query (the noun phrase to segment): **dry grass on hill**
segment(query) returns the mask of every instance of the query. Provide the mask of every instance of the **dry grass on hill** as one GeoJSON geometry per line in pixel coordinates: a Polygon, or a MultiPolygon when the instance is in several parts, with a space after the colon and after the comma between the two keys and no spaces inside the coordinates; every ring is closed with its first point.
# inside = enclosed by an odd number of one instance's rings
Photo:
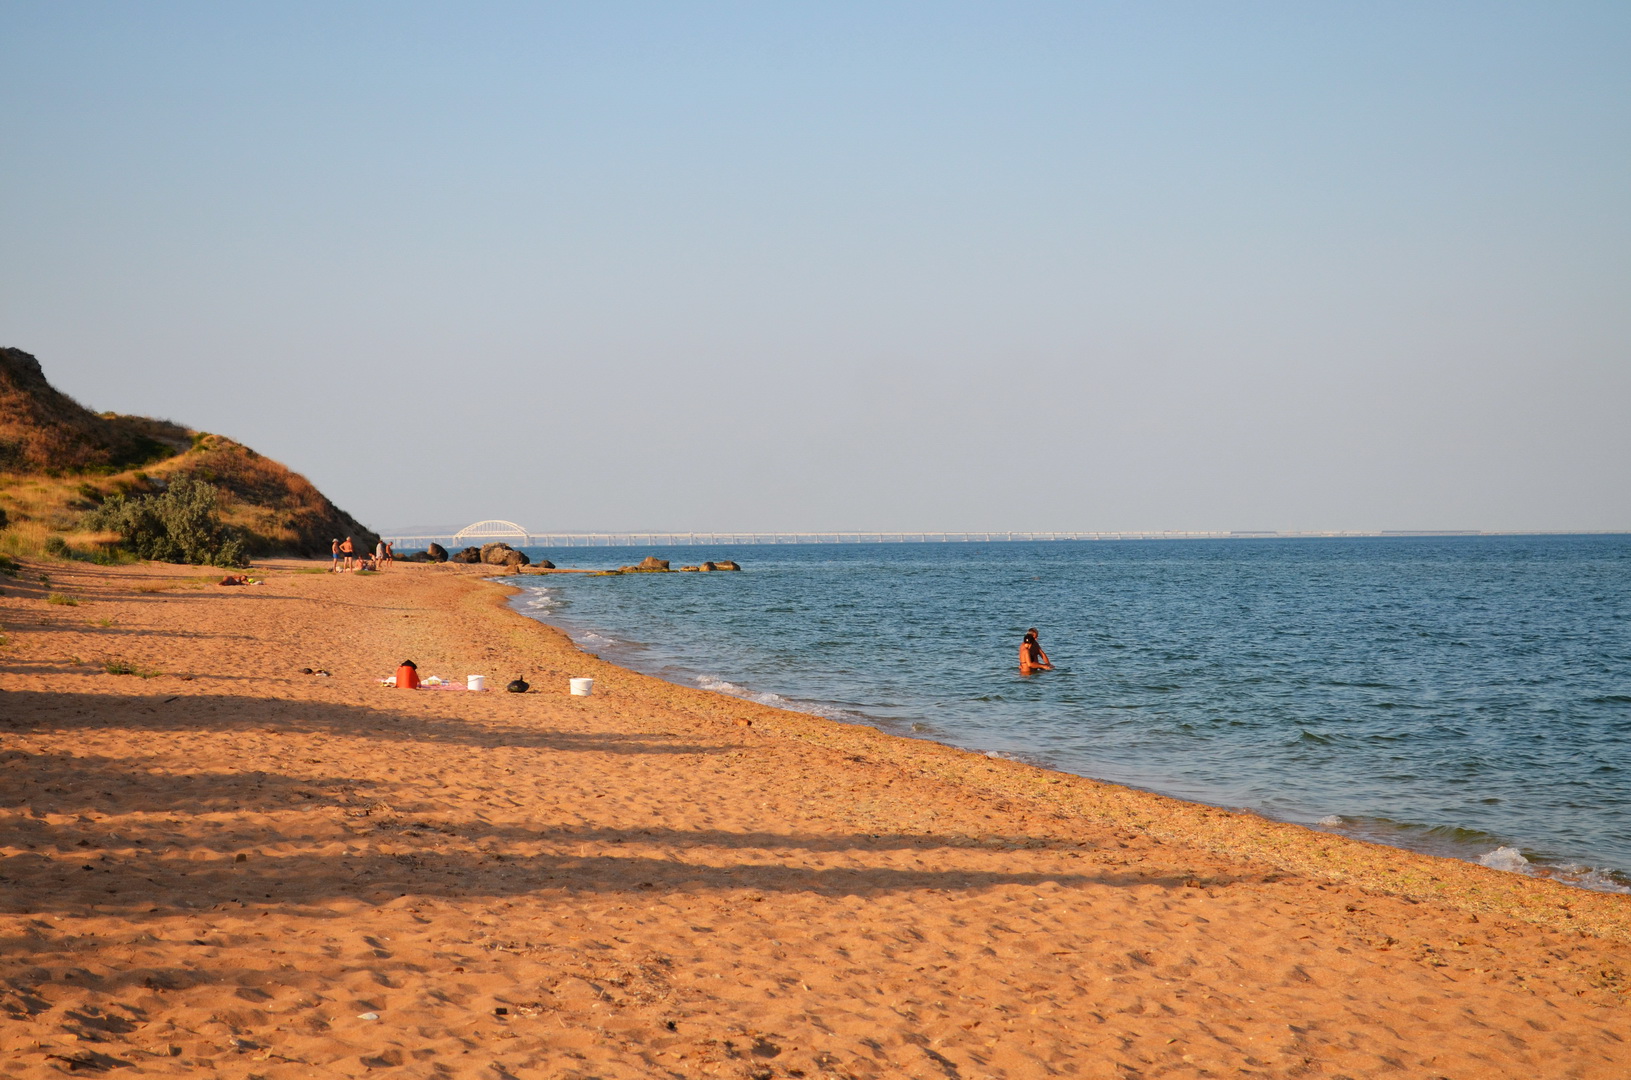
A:
{"type": "Polygon", "coordinates": [[[92,412],[51,386],[34,356],[16,349],[0,349],[0,511],[5,514],[0,551],[23,555],[39,554],[52,537],[60,537],[75,550],[108,551],[117,537],[81,531],[81,516],[114,494],[133,496],[160,491],[173,479],[188,477],[216,485],[223,522],[245,533],[247,551],[254,556],[281,553],[309,556],[327,554],[330,538],[349,536],[370,547],[378,537],[326,498],[307,478],[227,437],[194,431],[169,421],[92,412]]]}

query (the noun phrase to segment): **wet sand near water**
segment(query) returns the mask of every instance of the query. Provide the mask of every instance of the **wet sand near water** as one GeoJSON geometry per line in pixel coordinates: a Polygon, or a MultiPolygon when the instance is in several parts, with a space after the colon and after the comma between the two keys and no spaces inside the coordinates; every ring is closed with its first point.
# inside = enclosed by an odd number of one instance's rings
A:
{"type": "Polygon", "coordinates": [[[199,568],[30,563],[0,585],[0,1077],[56,1075],[546,1077],[1623,1077],[1631,1075],[1631,900],[1372,845],[739,701],[624,671],[578,652],[562,634],[511,612],[484,569],[401,565],[380,576],[330,575],[293,560],[256,568],[266,585],[224,589],[199,568]],[[427,675],[485,674],[492,688],[524,673],[535,692],[398,691],[378,685],[407,656],[427,675]],[[593,676],[594,696],[568,697],[570,676],[593,676]]]}

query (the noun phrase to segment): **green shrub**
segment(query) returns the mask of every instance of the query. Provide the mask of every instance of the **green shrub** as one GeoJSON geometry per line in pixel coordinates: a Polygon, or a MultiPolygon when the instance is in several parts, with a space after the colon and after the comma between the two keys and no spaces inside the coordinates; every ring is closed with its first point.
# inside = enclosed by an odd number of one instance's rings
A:
{"type": "Polygon", "coordinates": [[[116,494],[84,517],[82,527],[94,531],[113,531],[120,535],[123,546],[139,558],[168,562],[240,567],[249,565],[240,539],[222,523],[216,509],[217,490],[210,484],[178,477],[163,493],[131,496],[116,494]]]}
{"type": "Polygon", "coordinates": [[[7,555],[0,555],[0,575],[11,577],[16,577],[20,572],[20,566],[14,559],[7,555]]]}
{"type": "Polygon", "coordinates": [[[78,606],[79,600],[67,594],[52,592],[47,596],[47,602],[54,605],[69,606],[78,606]]]}
{"type": "Polygon", "coordinates": [[[64,538],[60,536],[53,535],[46,538],[44,545],[44,551],[49,555],[62,557],[68,553],[68,546],[64,538]]]}
{"type": "Polygon", "coordinates": [[[121,660],[106,660],[103,666],[106,673],[114,675],[134,675],[146,679],[153,678],[161,674],[159,671],[140,667],[121,660]]]}

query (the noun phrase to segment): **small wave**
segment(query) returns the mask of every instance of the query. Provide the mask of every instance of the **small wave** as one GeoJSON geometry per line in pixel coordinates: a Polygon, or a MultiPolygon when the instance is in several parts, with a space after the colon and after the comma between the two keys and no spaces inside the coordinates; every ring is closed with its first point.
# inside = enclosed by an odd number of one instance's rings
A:
{"type": "Polygon", "coordinates": [[[1329,815],[1318,820],[1316,824],[1320,826],[1330,828],[1339,827],[1344,824],[1343,818],[1339,815],[1329,815]]]}
{"type": "Polygon", "coordinates": [[[1508,872],[1523,873],[1530,869],[1530,861],[1515,848],[1503,845],[1481,856],[1478,861],[1484,866],[1508,872]]]}
{"type": "Polygon", "coordinates": [[[1626,876],[1612,870],[1575,865],[1562,867],[1545,875],[1589,890],[1626,895],[1631,895],[1631,883],[1626,876]]]}
{"type": "Polygon", "coordinates": [[[1631,879],[1611,869],[1591,867],[1579,864],[1550,865],[1533,863],[1514,847],[1501,846],[1479,858],[1480,863],[1494,869],[1547,879],[1594,891],[1621,894],[1631,894],[1631,879]]]}
{"type": "Polygon", "coordinates": [[[789,700],[773,693],[753,691],[746,687],[712,675],[699,675],[695,680],[697,686],[702,689],[780,707],[791,707],[789,700]]]}
{"type": "Polygon", "coordinates": [[[528,589],[524,599],[519,599],[518,606],[529,615],[535,616],[551,612],[564,605],[565,599],[560,589],[546,588],[528,589]]]}
{"type": "Polygon", "coordinates": [[[874,723],[876,722],[855,711],[831,704],[812,701],[800,701],[769,692],[755,690],[712,675],[693,676],[692,681],[698,688],[731,696],[775,708],[812,714],[828,719],[846,723],[874,723]]]}

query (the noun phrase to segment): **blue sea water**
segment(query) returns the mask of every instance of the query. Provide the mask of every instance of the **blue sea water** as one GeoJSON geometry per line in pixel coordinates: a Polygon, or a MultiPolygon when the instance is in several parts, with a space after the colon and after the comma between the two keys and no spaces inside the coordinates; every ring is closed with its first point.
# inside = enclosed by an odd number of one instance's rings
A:
{"type": "Polygon", "coordinates": [[[619,664],[674,680],[1206,803],[1615,891],[1631,885],[1631,544],[1629,536],[1499,537],[759,546],[736,549],[527,549],[564,567],[618,567],[652,553],[678,564],[734,557],[742,573],[525,577],[516,608],[566,630],[584,647],[619,664]],[[1058,670],[1029,676],[1017,673],[1017,644],[1032,625],[1058,670]]]}

